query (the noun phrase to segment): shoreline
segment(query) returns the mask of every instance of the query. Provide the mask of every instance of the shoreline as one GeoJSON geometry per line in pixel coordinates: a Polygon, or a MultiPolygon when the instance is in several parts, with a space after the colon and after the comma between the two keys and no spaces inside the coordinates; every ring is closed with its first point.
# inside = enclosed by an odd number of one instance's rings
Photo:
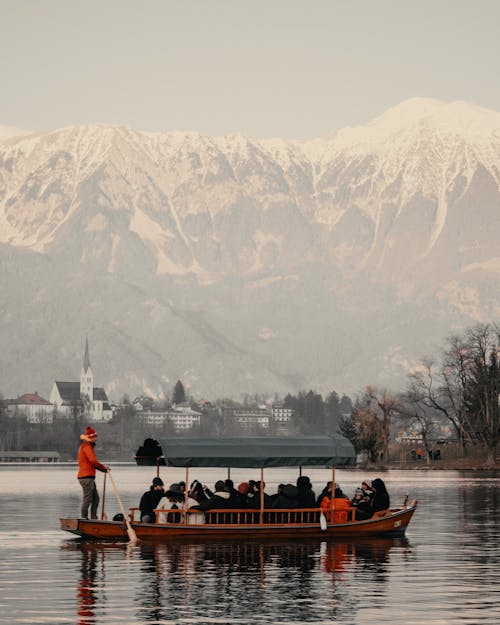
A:
{"type": "MultiPolygon", "coordinates": [[[[372,471],[376,470],[380,471],[393,470],[416,471],[420,470],[427,471],[500,471],[500,463],[498,462],[493,466],[487,466],[483,463],[479,463],[466,459],[465,460],[449,461],[444,462],[438,461],[429,464],[425,463],[420,463],[402,464],[398,463],[382,465],[367,463],[363,463],[353,466],[340,466],[335,468],[340,470],[365,471],[372,471]]],[[[55,468],[68,466],[77,467],[77,461],[43,462],[8,462],[0,461],[0,467],[51,467],[55,468]]],[[[135,462],[118,460],[109,462],[115,466],[137,466],[135,462]]]]}

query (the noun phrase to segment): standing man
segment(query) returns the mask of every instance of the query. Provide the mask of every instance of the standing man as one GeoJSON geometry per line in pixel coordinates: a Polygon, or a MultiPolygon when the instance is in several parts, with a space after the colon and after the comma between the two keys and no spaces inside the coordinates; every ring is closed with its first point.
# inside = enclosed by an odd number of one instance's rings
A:
{"type": "Polygon", "coordinates": [[[106,472],[110,471],[109,467],[100,463],[97,459],[94,448],[97,440],[97,434],[93,428],[88,426],[85,433],[80,436],[81,442],[78,453],[78,472],[77,476],[83,491],[83,499],[81,509],[81,518],[88,519],[88,511],[90,505],[90,517],[97,520],[97,510],[99,502],[99,495],[95,483],[96,468],[102,472],[106,472]]]}

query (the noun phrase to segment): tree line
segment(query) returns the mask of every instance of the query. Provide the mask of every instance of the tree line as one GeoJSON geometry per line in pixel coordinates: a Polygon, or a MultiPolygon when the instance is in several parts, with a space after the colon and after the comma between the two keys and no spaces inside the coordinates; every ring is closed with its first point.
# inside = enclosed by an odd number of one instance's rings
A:
{"type": "Polygon", "coordinates": [[[429,451],[430,441],[443,426],[449,426],[464,457],[472,446],[481,446],[485,451],[486,463],[491,466],[495,465],[497,447],[500,437],[500,414],[499,407],[500,385],[500,370],[499,366],[500,340],[499,327],[494,323],[476,325],[459,334],[452,334],[444,342],[438,359],[424,357],[409,375],[404,389],[398,393],[368,385],[356,398],[351,415],[341,419],[340,432],[350,439],[358,452],[366,452],[371,459],[389,458],[389,443],[394,426],[397,422],[421,437],[424,447],[429,451]]]}
{"type": "MultiPolygon", "coordinates": [[[[459,334],[450,335],[444,342],[438,358],[424,357],[408,377],[404,388],[399,392],[368,385],[354,398],[331,391],[325,398],[312,390],[289,394],[282,398],[275,394],[273,402],[291,410],[292,416],[286,427],[286,435],[334,434],[340,432],[352,442],[357,452],[364,452],[373,461],[388,461],[390,448],[397,426],[419,436],[427,452],[435,438],[447,427],[451,430],[463,456],[475,445],[485,449],[487,464],[494,465],[500,434],[499,396],[500,392],[500,336],[498,326],[490,323],[476,325],[459,334]]],[[[75,458],[80,436],[86,425],[84,416],[75,413],[71,418],[56,418],[52,424],[28,424],[27,420],[8,418],[0,400],[0,450],[57,450],[66,459],[75,458]]],[[[264,435],[285,434],[271,417],[268,429],[257,425],[245,428],[234,419],[235,411],[245,408],[252,409],[265,402],[269,405],[269,397],[257,394],[244,396],[242,403],[225,397],[200,406],[188,397],[180,379],[175,385],[172,400],[175,404],[188,403],[202,414],[201,424],[185,432],[186,436],[230,436],[247,434],[264,435]]],[[[168,420],[153,432],[150,426],[145,426],[128,398],[124,397],[111,422],[98,424],[100,445],[115,459],[131,459],[142,440],[152,436],[160,438],[180,435],[168,420]]],[[[150,398],[149,409],[164,409],[170,406],[168,401],[157,402],[150,398]]]]}

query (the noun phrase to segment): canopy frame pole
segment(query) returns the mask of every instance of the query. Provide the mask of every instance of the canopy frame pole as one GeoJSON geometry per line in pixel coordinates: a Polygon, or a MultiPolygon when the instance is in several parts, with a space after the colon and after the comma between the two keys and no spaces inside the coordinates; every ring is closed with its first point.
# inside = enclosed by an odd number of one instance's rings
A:
{"type": "Polygon", "coordinates": [[[229,467],[227,467],[227,479],[231,479],[231,468],[229,467]]]}
{"type": "Polygon", "coordinates": [[[187,499],[188,501],[188,495],[189,473],[189,468],[190,467],[186,466],[185,475],[185,480],[184,501],[184,506],[183,504],[184,512],[184,524],[188,524],[188,516],[187,512],[188,506],[187,499]]]}
{"type": "Polygon", "coordinates": [[[156,472],[158,478],[160,475],[160,457],[157,457],[156,460],[156,472]]]}
{"type": "Polygon", "coordinates": [[[260,513],[259,524],[261,525],[263,524],[264,510],[264,469],[265,468],[261,467],[260,472],[260,513]]]}
{"type": "Polygon", "coordinates": [[[332,478],[331,485],[332,489],[331,496],[331,522],[333,522],[334,518],[334,512],[335,508],[334,504],[335,492],[335,466],[332,465],[332,478]]]}

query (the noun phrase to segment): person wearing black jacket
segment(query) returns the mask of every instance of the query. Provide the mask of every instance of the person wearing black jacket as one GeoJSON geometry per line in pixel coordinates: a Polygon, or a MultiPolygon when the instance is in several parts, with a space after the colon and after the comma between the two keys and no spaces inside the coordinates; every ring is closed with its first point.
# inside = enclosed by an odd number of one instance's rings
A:
{"type": "Polygon", "coordinates": [[[272,508],[283,509],[298,508],[298,491],[297,487],[292,484],[283,484],[279,489],[277,495],[272,502],[272,508]]]}
{"type": "Polygon", "coordinates": [[[229,478],[224,481],[227,490],[229,493],[229,502],[228,507],[237,508],[240,500],[239,492],[234,487],[234,482],[229,478]]]}
{"type": "Polygon", "coordinates": [[[229,507],[230,494],[224,481],[218,480],[215,484],[215,492],[206,500],[197,505],[190,508],[204,511],[214,509],[224,509],[229,507]]]}
{"type": "Polygon", "coordinates": [[[316,498],[309,477],[305,476],[299,476],[296,483],[298,491],[297,498],[298,507],[303,508],[312,508],[316,507],[316,498]]]}
{"type": "Polygon", "coordinates": [[[371,511],[372,515],[379,511],[386,510],[390,508],[390,498],[385,485],[382,479],[378,478],[372,481],[371,486],[374,494],[370,501],[371,507],[371,511]]]}
{"type": "Polygon", "coordinates": [[[263,508],[270,508],[272,504],[272,500],[270,496],[265,492],[265,488],[266,484],[260,481],[256,481],[253,486],[253,496],[250,500],[249,496],[250,507],[254,508],[258,510],[261,508],[261,497],[263,497],[264,504],[263,508]]]}
{"type": "Polygon", "coordinates": [[[154,510],[158,508],[158,504],[165,494],[163,481],[159,477],[155,477],[149,490],[142,495],[139,506],[140,512],[140,518],[141,522],[150,523],[154,523],[156,520],[156,516],[154,510]]]}

